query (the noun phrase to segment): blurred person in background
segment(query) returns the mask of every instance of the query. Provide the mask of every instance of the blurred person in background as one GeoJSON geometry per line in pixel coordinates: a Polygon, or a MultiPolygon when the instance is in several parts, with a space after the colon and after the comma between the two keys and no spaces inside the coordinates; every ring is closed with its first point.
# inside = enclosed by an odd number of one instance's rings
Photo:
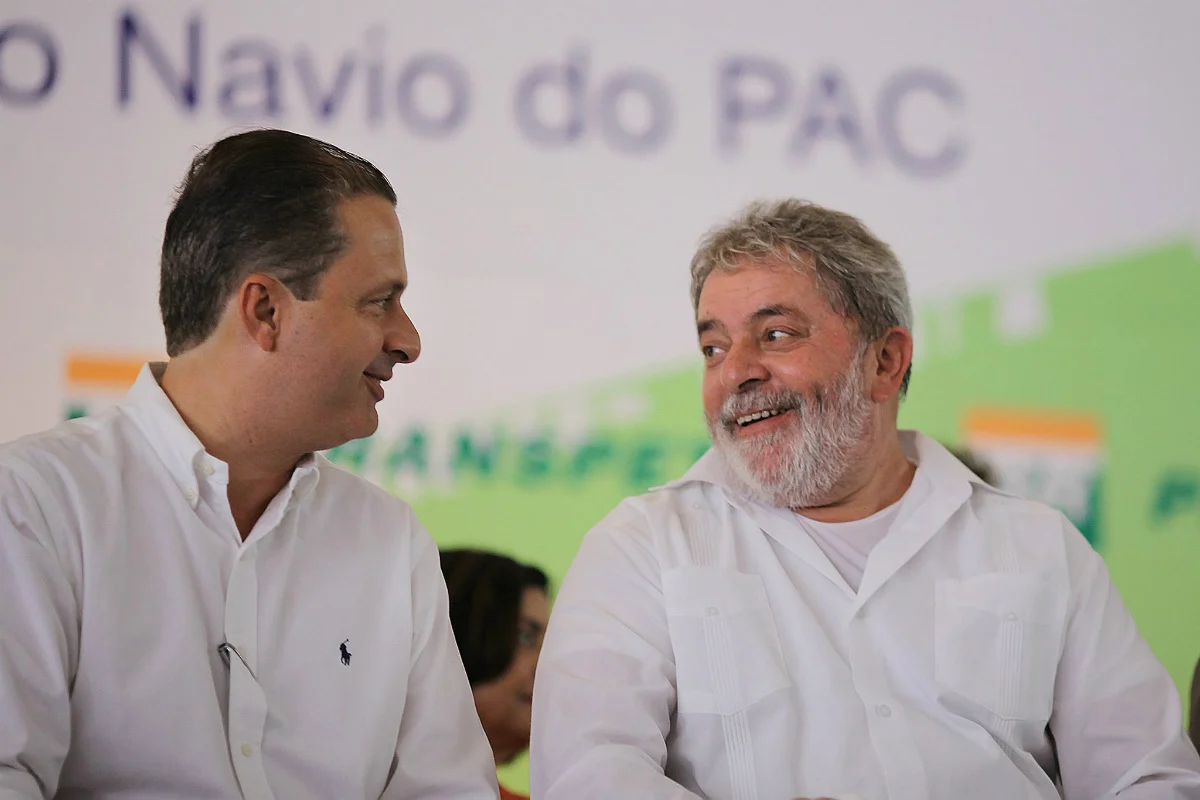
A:
{"type": "Polygon", "coordinates": [[[1061,512],[990,487],[934,439],[898,427],[898,411],[911,377],[912,312],[905,275],[892,250],[852,216],[797,200],[754,204],[704,239],[690,267],[697,342],[703,363],[702,398],[713,446],[680,480],[624,502],[587,534],[557,595],[538,673],[531,750],[531,787],[537,800],[862,797],[912,800],[1165,799],[1200,798],[1200,759],[1184,733],[1178,689],[1138,631],[1101,558],[1061,512]]]}
{"type": "Polygon", "coordinates": [[[417,360],[421,338],[400,301],[409,281],[394,191],[384,174],[366,160],[310,137],[279,130],[257,130],[226,137],[195,156],[166,223],[161,252],[160,304],[169,362],[146,364],[122,404],[0,448],[0,798],[97,798],[118,799],[246,797],[253,800],[322,798],[496,798],[495,770],[454,641],[436,547],[406,502],[328,462],[319,452],[375,433],[383,387],[395,367],[417,360]]]}
{"type": "MultiPolygon", "coordinates": [[[[441,552],[441,564],[449,596],[449,613],[456,640],[474,696],[475,704],[498,767],[512,762],[529,748],[531,721],[531,709],[535,672],[549,613],[549,581],[544,571],[499,554],[471,549],[446,549],[441,552]]],[[[500,787],[502,800],[522,800],[522,796],[500,787]]]]}
{"type": "Polygon", "coordinates": [[[1198,661],[1191,683],[1190,702],[1190,724],[1189,726],[1190,736],[1195,746],[1200,750],[1200,661],[1198,661]]]}

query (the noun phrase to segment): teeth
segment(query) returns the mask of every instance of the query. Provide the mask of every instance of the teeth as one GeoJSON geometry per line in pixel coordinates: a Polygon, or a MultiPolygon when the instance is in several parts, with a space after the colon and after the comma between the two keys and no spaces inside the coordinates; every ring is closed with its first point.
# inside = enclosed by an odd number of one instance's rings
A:
{"type": "Polygon", "coordinates": [[[768,410],[757,412],[753,414],[738,417],[736,421],[739,426],[744,426],[757,421],[783,413],[783,409],[776,409],[774,410],[768,410]]]}

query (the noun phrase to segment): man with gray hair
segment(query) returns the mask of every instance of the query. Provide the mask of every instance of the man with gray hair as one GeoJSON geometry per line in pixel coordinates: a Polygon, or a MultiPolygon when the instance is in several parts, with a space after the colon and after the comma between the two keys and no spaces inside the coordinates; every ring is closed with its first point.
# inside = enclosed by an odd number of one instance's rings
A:
{"type": "Polygon", "coordinates": [[[692,263],[692,298],[703,361],[703,402],[713,446],[681,480],[624,502],[587,535],[558,595],[539,665],[533,710],[532,789],[541,800],[825,797],[908,800],[1013,800],[1017,798],[1200,798],[1200,758],[1183,733],[1179,693],[1137,630],[1097,554],[1061,513],[988,487],[938,443],[916,432],[897,430],[898,407],[910,380],[912,313],[903,271],[891,249],[851,216],[797,200],[755,204],[705,239],[692,263]]]}

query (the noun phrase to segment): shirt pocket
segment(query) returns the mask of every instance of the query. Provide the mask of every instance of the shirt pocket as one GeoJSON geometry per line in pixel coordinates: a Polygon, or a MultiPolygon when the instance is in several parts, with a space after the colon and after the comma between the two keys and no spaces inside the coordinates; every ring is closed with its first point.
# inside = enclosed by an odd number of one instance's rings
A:
{"type": "Polygon", "coordinates": [[[972,704],[1004,720],[1049,721],[1065,616],[1065,594],[1048,579],[1035,574],[991,573],[968,578],[937,580],[935,587],[935,676],[940,698],[950,709],[969,712],[972,704]],[[964,710],[962,700],[970,704],[964,710]]]}
{"type": "Polygon", "coordinates": [[[735,714],[774,693],[791,686],[774,620],[761,578],[756,575],[709,567],[682,567],[664,572],[663,587],[676,670],[677,712],[685,713],[735,714]]]}

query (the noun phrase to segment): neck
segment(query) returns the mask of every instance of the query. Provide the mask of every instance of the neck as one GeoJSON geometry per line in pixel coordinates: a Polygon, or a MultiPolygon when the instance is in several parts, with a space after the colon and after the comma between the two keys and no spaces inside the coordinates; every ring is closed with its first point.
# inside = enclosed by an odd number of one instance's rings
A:
{"type": "Polygon", "coordinates": [[[525,750],[522,747],[498,745],[493,742],[492,746],[495,762],[498,767],[504,766],[515,760],[525,750]]]}
{"type": "Polygon", "coordinates": [[[271,500],[287,483],[296,464],[306,454],[287,451],[270,443],[270,420],[257,420],[253,401],[254,391],[248,387],[238,386],[238,373],[190,352],[170,361],[158,381],[184,421],[200,441],[208,454],[224,462],[228,468],[228,499],[232,516],[244,541],[271,500]]]}
{"type": "Polygon", "coordinates": [[[793,510],[797,513],[819,522],[848,522],[866,518],[899,501],[911,485],[917,469],[906,457],[900,444],[899,433],[892,425],[881,441],[870,447],[859,462],[863,467],[851,473],[836,491],[836,500],[828,504],[793,510]]]}

